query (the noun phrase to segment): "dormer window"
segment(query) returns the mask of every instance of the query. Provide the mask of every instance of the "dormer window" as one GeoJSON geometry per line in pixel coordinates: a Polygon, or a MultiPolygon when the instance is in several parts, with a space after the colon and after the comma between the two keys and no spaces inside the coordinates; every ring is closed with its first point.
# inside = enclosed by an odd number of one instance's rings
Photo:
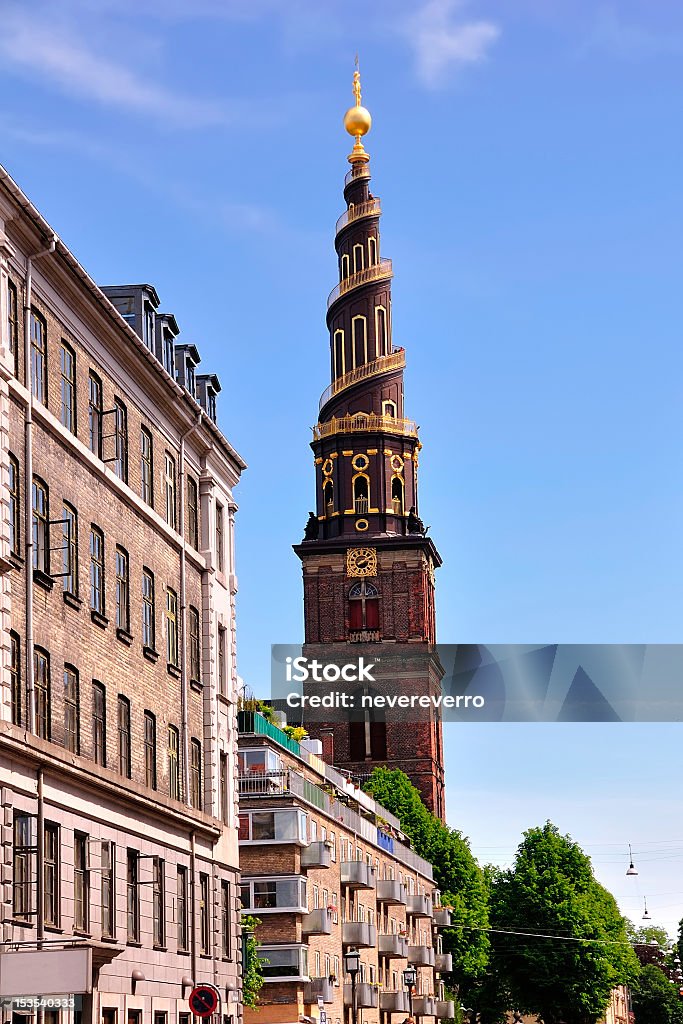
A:
{"type": "Polygon", "coordinates": [[[186,365],[187,366],[186,379],[186,388],[194,398],[196,385],[195,376],[195,370],[189,358],[186,365]]]}
{"type": "Polygon", "coordinates": [[[145,306],[144,321],[144,334],[143,339],[146,346],[152,351],[154,351],[155,318],[153,308],[148,305],[145,306]]]}

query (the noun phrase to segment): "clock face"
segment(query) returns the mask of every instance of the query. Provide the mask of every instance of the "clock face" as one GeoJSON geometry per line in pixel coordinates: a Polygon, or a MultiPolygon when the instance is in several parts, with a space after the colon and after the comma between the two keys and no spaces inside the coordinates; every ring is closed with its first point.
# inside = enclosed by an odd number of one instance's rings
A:
{"type": "Polygon", "coordinates": [[[376,576],[377,572],[377,556],[376,549],[367,547],[350,548],[347,553],[347,576],[352,577],[376,576]]]}

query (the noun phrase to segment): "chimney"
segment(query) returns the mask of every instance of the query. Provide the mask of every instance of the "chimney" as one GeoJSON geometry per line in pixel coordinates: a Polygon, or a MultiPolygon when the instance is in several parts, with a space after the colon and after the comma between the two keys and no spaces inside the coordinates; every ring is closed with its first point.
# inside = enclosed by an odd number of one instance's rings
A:
{"type": "Polygon", "coordinates": [[[320,738],[322,742],[322,759],[328,764],[332,766],[334,763],[334,734],[332,729],[321,730],[320,738]]]}

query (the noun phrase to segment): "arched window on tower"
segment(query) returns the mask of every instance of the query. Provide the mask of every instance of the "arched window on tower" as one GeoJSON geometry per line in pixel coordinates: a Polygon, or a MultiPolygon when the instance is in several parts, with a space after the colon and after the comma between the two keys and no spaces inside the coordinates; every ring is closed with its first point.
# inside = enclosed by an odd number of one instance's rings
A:
{"type": "Polygon", "coordinates": [[[386,309],[381,305],[376,308],[376,342],[377,356],[388,354],[387,319],[386,309]]]}
{"type": "Polygon", "coordinates": [[[379,594],[376,586],[364,577],[352,586],[349,592],[349,616],[350,640],[379,640],[379,594]]]}
{"type": "Polygon", "coordinates": [[[348,254],[343,254],[341,258],[341,279],[344,280],[350,276],[350,258],[348,254]]]}
{"type": "Polygon", "coordinates": [[[358,315],[353,318],[352,323],[353,368],[364,365],[367,361],[367,322],[364,316],[358,315]]]}
{"type": "Polygon", "coordinates": [[[387,400],[382,403],[382,414],[387,417],[396,418],[396,403],[389,400],[387,400]]]}
{"type": "Polygon", "coordinates": [[[369,507],[369,478],[363,474],[358,474],[354,477],[353,484],[354,510],[357,515],[363,515],[368,513],[369,507]]]}
{"type": "Polygon", "coordinates": [[[334,332],[334,378],[344,375],[345,371],[344,334],[343,330],[339,329],[334,332]]]}
{"type": "Polygon", "coordinates": [[[362,244],[355,244],[353,247],[353,264],[354,274],[363,270],[365,265],[364,256],[364,248],[362,244]]]}
{"type": "Polygon", "coordinates": [[[330,517],[334,510],[334,486],[332,480],[327,480],[323,488],[324,506],[325,515],[330,517]]]}
{"type": "Polygon", "coordinates": [[[395,515],[404,515],[404,485],[402,479],[397,475],[392,478],[391,492],[392,502],[392,510],[395,515]]]}
{"type": "Polygon", "coordinates": [[[371,266],[377,264],[377,239],[373,236],[369,236],[368,241],[368,265],[371,266]]]}

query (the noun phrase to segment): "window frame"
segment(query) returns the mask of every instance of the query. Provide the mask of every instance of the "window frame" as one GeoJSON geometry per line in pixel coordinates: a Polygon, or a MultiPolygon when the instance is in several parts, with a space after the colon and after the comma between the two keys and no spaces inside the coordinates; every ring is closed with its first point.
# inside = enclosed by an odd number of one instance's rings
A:
{"type": "Polygon", "coordinates": [[[76,354],[70,344],[63,338],[60,345],[60,424],[76,436],[77,434],[76,354]],[[71,361],[71,376],[68,376],[67,363],[67,356],[71,361]],[[70,393],[68,404],[64,398],[70,393]],[[68,415],[68,421],[64,418],[68,415]]]}
{"type": "Polygon", "coordinates": [[[202,775],[202,746],[200,740],[193,737],[190,741],[190,806],[196,810],[203,810],[202,775]]]}
{"type": "Polygon", "coordinates": [[[90,368],[89,373],[88,408],[89,437],[89,449],[98,459],[102,460],[102,428],[103,406],[103,391],[101,378],[90,368]],[[92,401],[95,393],[97,401],[92,401]]]}
{"type": "Polygon", "coordinates": [[[164,465],[165,518],[166,524],[174,530],[177,530],[177,486],[176,463],[175,457],[166,449],[164,465]]]}
{"type": "Polygon", "coordinates": [[[166,644],[167,666],[175,669],[179,668],[179,642],[178,619],[178,599],[176,591],[172,588],[167,586],[166,589],[166,644]]]}
{"type": "Polygon", "coordinates": [[[168,726],[167,738],[168,742],[167,749],[168,782],[169,796],[171,799],[180,800],[182,796],[180,754],[180,736],[178,728],[170,723],[168,726]]]}
{"type": "Polygon", "coordinates": [[[74,834],[74,931],[88,934],[90,925],[90,880],[89,857],[89,836],[75,829],[74,834]]]}
{"type": "Polygon", "coordinates": [[[128,483],[128,431],[127,408],[125,404],[119,397],[115,396],[113,407],[114,424],[115,456],[112,461],[115,473],[124,483],[128,483]]]}
{"type": "Polygon", "coordinates": [[[63,513],[62,524],[63,558],[61,575],[63,592],[77,598],[79,589],[78,568],[78,513],[75,507],[67,501],[63,501],[62,509],[63,513]]]}
{"type": "Polygon", "coordinates": [[[177,886],[176,890],[177,906],[177,951],[187,952],[189,948],[189,920],[188,915],[189,895],[188,868],[184,865],[177,865],[177,886]]]}
{"type": "Polygon", "coordinates": [[[101,881],[100,888],[101,912],[101,933],[103,938],[115,938],[116,932],[116,844],[108,840],[102,840],[100,850],[101,857],[100,868],[101,881]]]}
{"type": "Polygon", "coordinates": [[[187,501],[188,521],[187,525],[189,537],[189,541],[196,550],[199,550],[199,497],[197,481],[192,476],[188,474],[187,495],[187,501]]]}
{"type": "Polygon", "coordinates": [[[104,617],[106,608],[105,575],[105,553],[104,532],[97,526],[91,523],[90,538],[90,607],[92,612],[104,617]],[[93,549],[93,541],[99,541],[99,556],[93,549]],[[94,596],[98,595],[97,601],[94,596]]]}
{"type": "Polygon", "coordinates": [[[48,407],[48,361],[47,324],[45,318],[33,306],[30,311],[30,325],[29,330],[31,354],[31,378],[30,387],[33,397],[48,407]],[[39,339],[41,344],[36,344],[39,339]],[[37,387],[40,381],[40,388],[37,387]],[[36,327],[41,329],[36,331],[36,327]]]}
{"type": "Polygon", "coordinates": [[[11,721],[13,725],[21,725],[23,717],[22,711],[24,705],[22,687],[21,641],[18,633],[10,629],[10,663],[9,667],[10,677],[11,721]]]}
{"type": "Polygon", "coordinates": [[[36,852],[33,838],[35,834],[35,818],[23,811],[15,810],[13,820],[12,873],[12,917],[18,921],[31,923],[34,902],[33,887],[33,880],[36,852]]]}
{"type": "Polygon", "coordinates": [[[225,561],[224,556],[225,531],[224,522],[224,506],[217,500],[216,505],[215,539],[216,553],[216,566],[218,574],[223,574],[225,561]]]}
{"type": "Polygon", "coordinates": [[[126,894],[127,898],[126,909],[126,927],[127,943],[140,944],[140,912],[139,871],[140,853],[128,847],[126,863],[127,870],[126,875],[126,894]]]}
{"type": "Polygon", "coordinates": [[[44,922],[47,927],[59,928],[61,922],[60,863],[60,824],[45,821],[43,827],[44,832],[43,843],[43,910],[44,922]]]}
{"type": "Polygon", "coordinates": [[[130,561],[128,551],[120,545],[117,545],[115,551],[115,568],[116,574],[115,597],[115,621],[117,630],[130,636],[130,561]]]}
{"type": "Polygon", "coordinates": [[[117,700],[118,769],[118,775],[131,780],[132,765],[131,746],[131,701],[125,695],[119,694],[117,700]]]}
{"type": "Polygon", "coordinates": [[[34,706],[36,735],[45,740],[51,740],[51,691],[50,668],[50,655],[43,647],[34,646],[33,654],[34,664],[34,706]],[[39,672],[40,665],[44,665],[44,674],[43,681],[39,682],[43,673],[39,672]],[[43,729],[39,728],[40,722],[44,722],[43,729]]]}
{"type": "Polygon", "coordinates": [[[153,436],[151,431],[145,426],[141,424],[140,435],[140,463],[141,485],[141,497],[150,507],[154,508],[154,469],[153,436]]]}
{"type": "Polygon", "coordinates": [[[43,479],[34,474],[32,482],[32,544],[33,550],[32,569],[49,576],[50,570],[50,540],[49,487],[43,479]],[[44,498],[44,508],[40,513],[37,509],[36,497],[41,494],[44,498]]]}
{"type": "Polygon", "coordinates": [[[153,572],[143,565],[142,578],[142,637],[143,649],[154,652],[156,647],[155,596],[155,577],[153,572]],[[148,595],[145,591],[145,583],[147,580],[150,584],[150,590],[148,595]],[[149,615],[149,621],[147,617],[147,612],[149,615]]]}
{"type": "Polygon", "coordinates": [[[199,872],[199,934],[200,954],[206,956],[211,956],[211,898],[210,877],[208,873],[199,872]]]}
{"type": "Polygon", "coordinates": [[[13,453],[9,451],[8,496],[9,533],[10,553],[17,557],[21,557],[21,495],[19,461],[13,453]]]}
{"type": "Polygon", "coordinates": [[[63,671],[64,748],[74,754],[80,754],[80,684],[78,670],[71,664],[65,663],[63,671]],[[71,687],[67,682],[72,685],[72,693],[68,694],[71,687]]]}
{"type": "Polygon", "coordinates": [[[93,679],[92,684],[92,723],[93,745],[93,759],[96,764],[105,767],[107,762],[106,755],[107,728],[106,719],[106,687],[101,681],[93,679]],[[97,712],[101,697],[101,717],[97,712]],[[100,750],[100,736],[101,738],[101,753],[100,750]]]}
{"type": "Polygon", "coordinates": [[[166,938],[165,899],[165,860],[156,854],[152,859],[153,878],[152,883],[152,931],[154,948],[165,948],[166,938]]]}
{"type": "Polygon", "coordinates": [[[18,327],[19,329],[18,304],[19,300],[17,287],[8,277],[8,294],[7,315],[8,337],[9,351],[13,358],[13,374],[18,380],[19,354],[19,338],[18,327]]]}
{"type": "Polygon", "coordinates": [[[194,606],[190,605],[188,611],[188,637],[189,659],[189,678],[190,682],[201,686],[201,623],[199,610],[194,606]]]}

